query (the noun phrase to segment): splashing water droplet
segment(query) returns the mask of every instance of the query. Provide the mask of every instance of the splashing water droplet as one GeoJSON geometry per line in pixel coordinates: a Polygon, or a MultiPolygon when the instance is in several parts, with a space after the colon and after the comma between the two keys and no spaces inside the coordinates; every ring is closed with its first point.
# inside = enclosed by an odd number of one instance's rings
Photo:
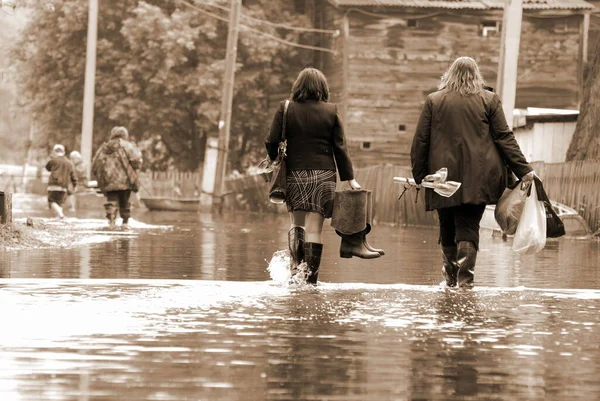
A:
{"type": "Polygon", "coordinates": [[[300,263],[295,270],[293,276],[291,270],[291,265],[292,259],[289,250],[279,250],[274,253],[267,268],[270,274],[272,280],[280,284],[287,285],[302,286],[307,284],[308,270],[308,265],[304,262],[300,263]]]}
{"type": "Polygon", "coordinates": [[[278,283],[284,284],[288,283],[291,277],[290,267],[291,265],[291,256],[289,250],[279,250],[274,253],[268,266],[267,269],[269,272],[272,280],[278,283]]]}

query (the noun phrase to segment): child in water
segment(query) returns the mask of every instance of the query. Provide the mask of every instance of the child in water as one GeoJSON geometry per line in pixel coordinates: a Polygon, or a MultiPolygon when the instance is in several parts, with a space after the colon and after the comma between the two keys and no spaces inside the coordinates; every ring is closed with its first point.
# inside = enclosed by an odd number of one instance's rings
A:
{"type": "Polygon", "coordinates": [[[74,171],[73,165],[69,159],[65,157],[65,150],[64,146],[60,144],[56,144],[53,148],[51,156],[51,160],[47,163],[46,168],[50,173],[48,184],[48,201],[49,207],[54,213],[57,218],[64,219],[63,206],[68,195],[69,181],[72,185],[74,191],[77,186],[77,178],[74,171]]]}

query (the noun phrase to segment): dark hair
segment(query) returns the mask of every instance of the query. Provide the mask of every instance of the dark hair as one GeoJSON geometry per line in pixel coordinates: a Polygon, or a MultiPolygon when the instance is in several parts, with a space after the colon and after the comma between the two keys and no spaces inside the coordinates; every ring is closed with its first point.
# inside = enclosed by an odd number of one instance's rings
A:
{"type": "Polygon", "coordinates": [[[325,75],[320,70],[313,68],[305,68],[298,76],[292,87],[292,99],[295,101],[303,101],[311,99],[314,100],[327,102],[329,98],[329,89],[325,75]]]}

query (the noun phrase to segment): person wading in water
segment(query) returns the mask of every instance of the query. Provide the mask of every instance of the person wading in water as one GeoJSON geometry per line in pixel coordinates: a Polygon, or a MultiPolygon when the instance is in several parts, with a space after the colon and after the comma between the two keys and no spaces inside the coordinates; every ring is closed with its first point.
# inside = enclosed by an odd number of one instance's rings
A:
{"type": "Polygon", "coordinates": [[[463,183],[453,196],[445,198],[426,188],[426,210],[437,210],[439,217],[440,235],[443,257],[442,273],[448,286],[473,286],[474,272],[479,243],[480,222],[487,204],[496,204],[506,187],[509,173],[506,166],[522,180],[532,180],[535,174],[532,168],[522,153],[512,131],[507,124],[499,96],[487,88],[474,59],[467,57],[459,57],[442,77],[439,90],[427,96],[420,117],[412,143],[411,156],[413,177],[418,185],[427,176],[444,167],[449,171],[447,179],[463,183]]]}
{"type": "Polygon", "coordinates": [[[316,285],[323,247],[321,235],[325,218],[331,218],[336,185],[336,165],[341,181],[347,181],[350,187],[357,190],[361,188],[354,178],[353,166],[348,152],[342,122],[336,104],[328,103],[329,90],[326,78],[322,72],[314,68],[307,68],[301,71],[292,87],[291,101],[285,114],[285,101],[282,101],[274,117],[269,134],[265,141],[270,160],[276,159],[281,138],[284,115],[286,119],[287,159],[287,194],[286,205],[291,218],[291,228],[288,235],[289,248],[292,256],[292,272],[301,262],[306,261],[308,269],[307,282],[316,285]]]}

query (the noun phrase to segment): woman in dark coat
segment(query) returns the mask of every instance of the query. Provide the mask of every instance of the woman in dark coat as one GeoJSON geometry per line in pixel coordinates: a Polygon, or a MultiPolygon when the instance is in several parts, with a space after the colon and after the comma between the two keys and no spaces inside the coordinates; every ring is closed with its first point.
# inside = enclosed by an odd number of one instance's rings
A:
{"type": "MultiPolygon", "coordinates": [[[[324,219],[331,217],[336,184],[336,165],[341,181],[347,181],[352,189],[361,188],[354,178],[353,168],[346,145],[342,121],[335,104],[328,103],[329,91],[326,79],[322,72],[313,68],[306,68],[300,73],[292,87],[292,100],[287,108],[286,121],[287,156],[286,160],[287,174],[287,196],[286,203],[291,219],[291,228],[288,235],[289,246],[292,257],[293,269],[302,262],[306,262],[308,269],[307,282],[316,284],[323,246],[321,236],[324,219]]],[[[285,100],[280,105],[274,117],[269,135],[265,142],[269,156],[272,160],[276,158],[282,133],[285,104],[285,100]]]]}
{"type": "Polygon", "coordinates": [[[440,234],[444,262],[442,272],[448,286],[473,286],[474,270],[479,243],[479,228],[486,204],[496,204],[507,185],[508,173],[506,166],[521,179],[530,180],[534,175],[533,170],[522,153],[506,120],[499,96],[487,89],[476,63],[471,57],[459,57],[442,77],[438,91],[427,96],[413,140],[411,152],[412,170],[415,181],[419,183],[427,176],[446,166],[449,180],[461,182],[461,187],[452,197],[445,198],[428,189],[426,193],[426,210],[438,210],[440,234]]]}

